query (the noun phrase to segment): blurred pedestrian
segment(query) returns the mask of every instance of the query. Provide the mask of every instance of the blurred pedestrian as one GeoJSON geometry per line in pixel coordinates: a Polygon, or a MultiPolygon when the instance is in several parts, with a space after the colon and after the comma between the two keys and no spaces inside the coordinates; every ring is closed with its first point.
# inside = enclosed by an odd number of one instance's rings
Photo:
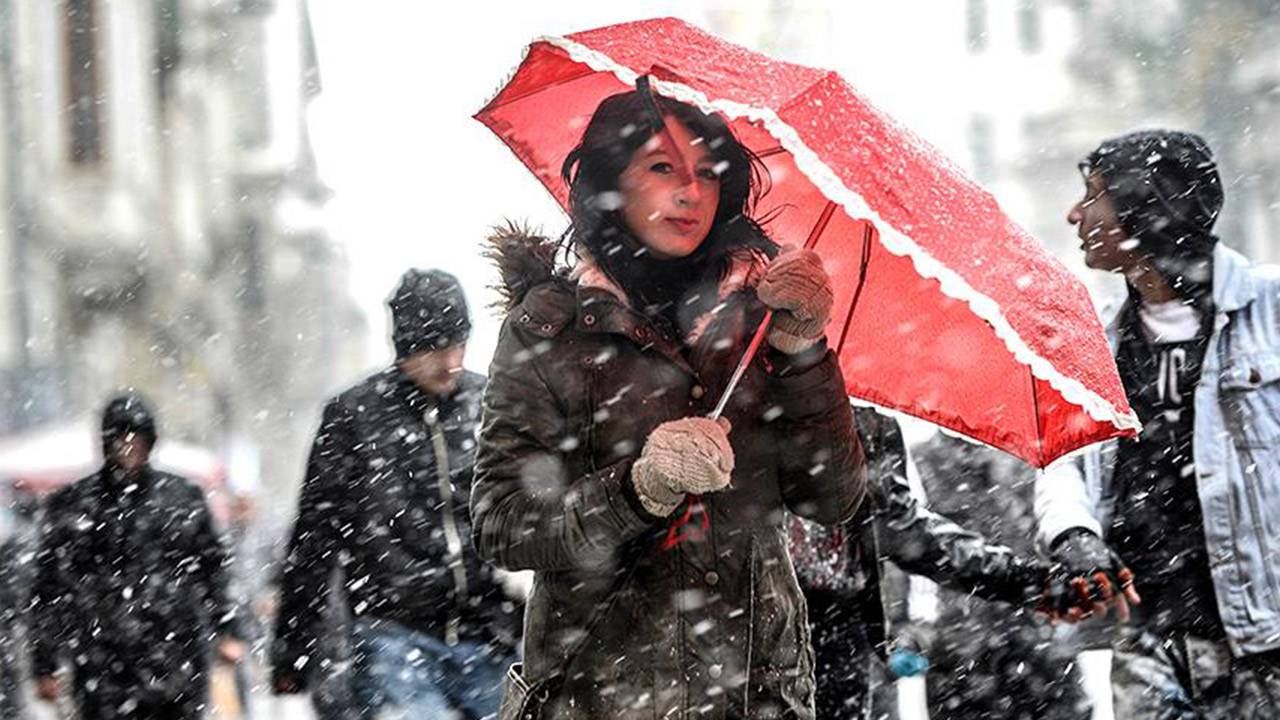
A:
{"type": "Polygon", "coordinates": [[[67,693],[60,669],[69,669],[69,695],[82,720],[201,718],[207,708],[211,650],[224,662],[239,662],[246,652],[237,627],[237,612],[227,590],[227,557],[201,488],[186,479],[151,468],[149,457],[157,439],[156,421],[141,396],[130,392],[110,400],[102,417],[103,467],[50,497],[42,517],[32,609],[32,663],[39,697],[52,703],[67,693]]]}
{"type": "MultiPolygon", "coordinates": [[[[927,681],[929,720],[961,720],[978,717],[1007,718],[1011,720],[1089,720],[1093,710],[1083,688],[1075,656],[1082,649],[1068,626],[1053,626],[1047,617],[1035,611],[1049,574],[1045,563],[1024,603],[993,603],[959,584],[943,583],[937,597],[937,618],[928,624],[930,666],[927,681]]],[[[967,528],[981,528],[989,542],[999,543],[1019,557],[1035,558],[1034,469],[1003,452],[940,432],[912,450],[930,508],[967,528]]]]}
{"type": "Polygon", "coordinates": [[[479,718],[497,711],[501,680],[513,657],[518,635],[519,603],[506,594],[497,572],[480,561],[471,544],[469,501],[484,378],[461,367],[471,326],[466,301],[457,279],[441,270],[406,271],[389,300],[396,362],[337,396],[326,405],[306,471],[297,516],[281,576],[281,597],[273,650],[273,685],[279,694],[310,690],[317,672],[331,673],[318,661],[340,659],[349,641],[351,693],[362,717],[479,718]],[[335,636],[328,619],[350,617],[351,637],[335,636]],[[341,608],[329,608],[333,572],[340,572],[341,608]]]}
{"type": "Polygon", "coordinates": [[[29,493],[17,491],[8,509],[12,519],[7,534],[0,546],[0,720],[19,720],[28,717],[29,710],[27,701],[29,669],[27,648],[29,636],[29,601],[34,577],[36,544],[35,527],[37,504],[35,497],[29,493]]]}
{"type": "MultiPolygon", "coordinates": [[[[817,661],[817,717],[834,720],[894,717],[894,694],[877,691],[898,676],[920,674],[933,661],[931,648],[910,627],[889,625],[883,581],[886,560],[905,570],[976,597],[979,604],[993,602],[993,614],[1020,615],[1035,607],[1049,570],[1029,550],[1016,553],[964,528],[990,526],[977,522],[958,524],[947,516],[936,514],[914,495],[908,481],[910,461],[898,422],[867,407],[853,411],[868,461],[868,501],[850,522],[828,529],[798,518],[792,521],[791,552],[808,605],[817,661]]],[[[968,493],[960,474],[947,473],[944,482],[955,484],[954,494],[968,493]]],[[[980,501],[995,504],[1005,501],[999,497],[983,497],[980,501]]],[[[905,620],[906,612],[894,614],[905,620]]]]}

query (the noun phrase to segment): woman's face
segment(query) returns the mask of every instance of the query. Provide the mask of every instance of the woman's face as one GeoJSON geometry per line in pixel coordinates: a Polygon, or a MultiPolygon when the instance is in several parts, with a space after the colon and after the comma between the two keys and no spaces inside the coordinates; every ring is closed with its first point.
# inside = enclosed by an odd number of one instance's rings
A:
{"type": "Polygon", "coordinates": [[[658,259],[670,259],[686,257],[698,249],[709,233],[718,208],[720,192],[720,175],[704,141],[691,133],[682,123],[668,116],[666,126],[680,157],[672,157],[661,137],[656,135],[634,152],[630,162],[619,178],[619,190],[622,197],[622,216],[631,233],[658,259]]]}

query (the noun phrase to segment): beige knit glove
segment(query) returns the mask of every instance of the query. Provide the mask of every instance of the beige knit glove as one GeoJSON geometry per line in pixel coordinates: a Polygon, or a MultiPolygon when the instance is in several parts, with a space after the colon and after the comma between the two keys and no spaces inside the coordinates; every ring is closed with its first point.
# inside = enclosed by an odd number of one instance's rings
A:
{"type": "Polygon", "coordinates": [[[638,496],[645,509],[655,516],[665,517],[677,508],[686,494],[700,494],[718,491],[728,486],[734,466],[734,454],[728,438],[730,423],[724,419],[714,420],[703,417],[687,417],[661,424],[649,434],[639,459],[633,464],[631,477],[638,496]]]}
{"type": "Polygon", "coordinates": [[[775,312],[767,338],[772,346],[786,354],[796,354],[813,346],[822,336],[833,306],[833,289],[819,255],[812,250],[784,251],[766,267],[764,276],[757,287],[757,294],[760,300],[775,312]]]}

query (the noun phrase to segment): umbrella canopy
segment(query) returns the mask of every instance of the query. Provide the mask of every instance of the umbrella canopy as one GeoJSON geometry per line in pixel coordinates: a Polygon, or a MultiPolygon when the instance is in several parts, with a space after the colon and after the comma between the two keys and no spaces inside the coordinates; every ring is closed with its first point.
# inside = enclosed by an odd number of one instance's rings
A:
{"type": "Polygon", "coordinates": [[[680,20],[658,18],[534,41],[515,75],[475,117],[497,134],[567,210],[569,193],[558,172],[601,99],[634,88],[638,76],[649,75],[653,91],[722,115],[769,169],[773,187],[756,209],[775,241],[810,246],[820,254],[836,286],[836,307],[826,333],[840,360],[851,396],[923,419],[1008,452],[1041,467],[1072,450],[1113,436],[1134,434],[1140,425],[1129,407],[1099,321],[1084,286],[1042,246],[1008,218],[991,197],[937,151],[867,102],[834,72],[779,61],[726,42],[680,20]]]}
{"type": "MultiPolygon", "coordinates": [[[[101,435],[98,422],[85,418],[77,421],[39,427],[18,435],[0,438],[0,481],[8,482],[31,492],[40,493],[51,491],[92,473],[102,465],[101,435]]],[[[161,439],[152,454],[151,464],[158,469],[175,473],[198,483],[208,491],[222,489],[226,479],[226,466],[211,452],[201,447],[161,439]]]]}

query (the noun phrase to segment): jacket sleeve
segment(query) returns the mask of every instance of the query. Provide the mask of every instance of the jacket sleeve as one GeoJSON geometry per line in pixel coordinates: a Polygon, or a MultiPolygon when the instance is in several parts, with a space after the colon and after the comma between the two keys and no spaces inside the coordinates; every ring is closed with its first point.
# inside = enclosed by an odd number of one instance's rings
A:
{"type": "Polygon", "coordinates": [[[508,320],[503,327],[489,373],[471,502],[474,543],[481,557],[506,570],[563,570],[599,567],[611,561],[621,545],[641,534],[657,520],[645,513],[634,498],[628,498],[631,459],[579,477],[570,477],[561,449],[578,441],[564,411],[537,363],[534,354],[508,320]]]}
{"type": "Polygon", "coordinates": [[[778,449],[780,491],[789,510],[804,518],[827,526],[846,521],[856,512],[866,490],[866,470],[863,450],[856,432],[841,373],[834,354],[822,344],[812,352],[822,352],[821,360],[793,374],[775,364],[770,371],[768,397],[778,415],[772,422],[778,449]]]}
{"type": "Polygon", "coordinates": [[[276,620],[272,658],[273,679],[277,682],[286,681],[305,689],[310,671],[310,655],[317,646],[323,612],[328,601],[330,577],[337,566],[342,518],[336,500],[345,487],[354,465],[352,419],[338,399],[327,404],[309,456],[299,502],[299,509],[281,572],[279,613],[276,620]]]}
{"type": "Polygon", "coordinates": [[[879,518],[889,559],[902,569],[956,590],[974,593],[986,599],[1018,602],[1026,598],[1027,574],[1036,561],[1015,556],[1008,547],[988,543],[983,536],[931,511],[913,495],[907,478],[900,472],[882,473],[874,480],[877,503],[882,508],[879,518]]]}
{"type": "Polygon", "coordinates": [[[232,598],[230,572],[231,559],[225,536],[218,530],[202,491],[198,487],[193,489],[194,494],[192,520],[195,524],[194,531],[194,571],[199,573],[204,595],[205,610],[213,625],[215,633],[222,638],[244,638],[238,608],[232,598]]]}
{"type": "Polygon", "coordinates": [[[67,551],[66,540],[57,516],[57,496],[53,497],[40,522],[34,585],[31,598],[31,652],[32,674],[36,677],[51,675],[58,670],[60,662],[60,649],[66,646],[63,633],[68,624],[64,620],[73,593],[60,567],[60,556],[67,551]]]}
{"type": "Polygon", "coordinates": [[[1038,584],[1033,578],[1036,559],[1016,557],[1009,548],[988,543],[983,536],[929,510],[913,492],[911,478],[915,470],[898,424],[886,416],[866,414],[859,416],[859,428],[865,435],[871,464],[870,473],[878,532],[889,559],[901,569],[959,591],[972,592],[986,599],[1019,602],[1026,599],[1028,584],[1038,584]]]}
{"type": "Polygon", "coordinates": [[[1090,497],[1084,471],[1084,453],[1080,452],[1060,459],[1041,472],[1037,473],[1035,484],[1035,511],[1038,529],[1038,541],[1042,549],[1047,552],[1057,538],[1067,531],[1076,528],[1085,528],[1101,536],[1102,528],[1097,518],[1095,505],[1090,497]]]}

